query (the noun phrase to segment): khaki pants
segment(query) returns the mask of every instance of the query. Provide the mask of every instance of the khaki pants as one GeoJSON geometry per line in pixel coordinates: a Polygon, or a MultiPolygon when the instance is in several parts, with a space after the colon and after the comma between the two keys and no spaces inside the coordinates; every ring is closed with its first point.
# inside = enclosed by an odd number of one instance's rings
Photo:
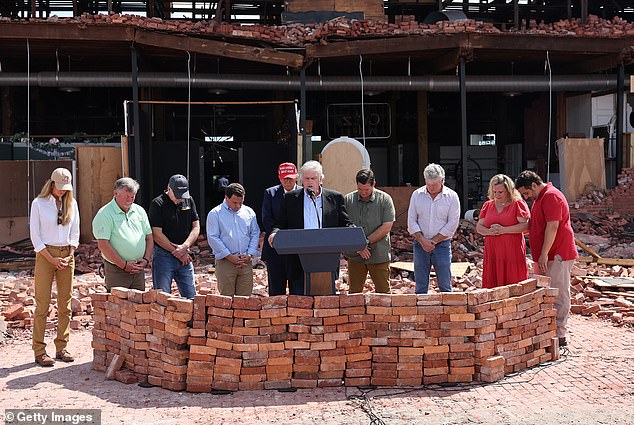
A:
{"type": "Polygon", "coordinates": [[[111,263],[107,261],[104,261],[104,267],[105,285],[109,293],[113,287],[120,287],[130,289],[136,289],[141,291],[145,291],[145,272],[142,271],[135,274],[131,274],[111,263]]]}
{"type": "MultiPolygon", "coordinates": [[[[68,267],[62,270],[57,270],[40,252],[36,256],[34,277],[36,307],[34,317],[32,348],[36,357],[46,352],[46,344],[44,340],[48,313],[51,299],[52,283],[54,279],[56,280],[58,313],[57,336],[54,341],[57,353],[65,349],[69,340],[71,312],[71,300],[75,263],[73,258],[68,267]]],[[[70,246],[62,247],[47,246],[46,248],[52,257],[67,257],[70,253],[70,246]]]]}
{"type": "Polygon", "coordinates": [[[389,266],[389,262],[374,264],[365,264],[348,259],[349,286],[349,293],[359,293],[363,291],[364,285],[368,271],[375,286],[375,293],[391,293],[389,282],[390,271],[389,266]]]}
{"type": "Polygon", "coordinates": [[[253,269],[252,265],[237,267],[230,261],[224,258],[215,260],[215,272],[218,283],[218,289],[221,295],[230,296],[238,295],[239,296],[249,296],[252,294],[253,284],[253,269]]]}
{"type": "Polygon", "coordinates": [[[566,336],[567,328],[567,323],[570,313],[571,302],[570,297],[570,282],[571,270],[575,260],[569,260],[563,261],[559,255],[556,255],[554,261],[549,261],[547,265],[547,274],[551,279],[551,287],[560,289],[555,301],[555,306],[557,311],[556,318],[557,325],[556,336],[561,338],[566,336]]]}

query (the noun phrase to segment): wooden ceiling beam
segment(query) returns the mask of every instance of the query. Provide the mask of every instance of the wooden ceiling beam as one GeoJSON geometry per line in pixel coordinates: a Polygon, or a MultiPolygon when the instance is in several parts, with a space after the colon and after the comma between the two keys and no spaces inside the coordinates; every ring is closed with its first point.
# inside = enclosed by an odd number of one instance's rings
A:
{"type": "Polygon", "coordinates": [[[287,66],[294,69],[298,69],[302,67],[304,63],[304,56],[295,53],[281,52],[273,49],[230,43],[207,39],[198,38],[182,35],[176,35],[160,33],[142,30],[137,30],[134,38],[134,42],[141,45],[151,46],[176,50],[180,50],[184,52],[196,53],[219,57],[224,57],[241,60],[283,66],[287,66]]]}
{"type": "Polygon", "coordinates": [[[332,58],[363,55],[376,55],[402,53],[446,49],[456,49],[467,43],[467,34],[454,34],[452,35],[442,35],[431,37],[421,37],[417,36],[403,37],[393,37],[381,39],[365,40],[359,40],[344,42],[335,42],[324,45],[311,45],[306,47],[306,54],[307,60],[312,60],[322,58],[332,58]]]}
{"type": "MultiPolygon", "coordinates": [[[[558,66],[555,71],[558,73],[570,74],[573,73],[578,74],[593,73],[610,70],[617,68],[620,63],[625,61],[624,55],[621,53],[613,53],[600,56],[594,56],[590,58],[566,64],[562,66],[558,66]]],[[[629,60],[631,64],[631,55],[629,55],[629,60]]]]}
{"type": "Polygon", "coordinates": [[[471,62],[473,59],[473,48],[462,46],[446,53],[433,60],[425,62],[424,71],[431,74],[455,69],[459,63],[461,58],[465,58],[466,62],[471,62]]]}
{"type": "Polygon", "coordinates": [[[134,37],[135,28],[130,26],[90,26],[66,24],[46,23],[29,24],[27,23],[0,23],[0,39],[63,40],[96,41],[132,41],[134,37]]]}

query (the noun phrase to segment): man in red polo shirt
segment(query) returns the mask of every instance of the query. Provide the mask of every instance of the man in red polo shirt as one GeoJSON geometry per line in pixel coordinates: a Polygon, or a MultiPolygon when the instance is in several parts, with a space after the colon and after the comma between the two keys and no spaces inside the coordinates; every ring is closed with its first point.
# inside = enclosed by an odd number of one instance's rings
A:
{"type": "Polygon", "coordinates": [[[547,275],[551,278],[551,287],[558,288],[559,292],[555,302],[557,329],[556,334],[559,339],[559,346],[567,346],[566,335],[566,325],[570,312],[570,274],[574,261],[578,256],[575,244],[574,234],[571,225],[568,203],[564,195],[550,183],[545,184],[535,172],[527,170],[522,172],[516,180],[515,185],[518,190],[526,200],[533,200],[529,225],[529,242],[535,266],[535,273],[547,275]]]}

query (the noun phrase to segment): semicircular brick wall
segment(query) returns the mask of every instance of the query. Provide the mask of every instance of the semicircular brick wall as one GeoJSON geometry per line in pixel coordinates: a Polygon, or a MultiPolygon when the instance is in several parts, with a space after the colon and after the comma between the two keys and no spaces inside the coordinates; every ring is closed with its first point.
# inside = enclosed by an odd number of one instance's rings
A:
{"type": "Polygon", "coordinates": [[[419,295],[362,294],[331,296],[228,297],[217,295],[197,295],[192,302],[157,291],[144,292],[114,288],[111,294],[94,294],[93,367],[122,382],[146,381],[168,389],[207,392],[213,389],[246,390],[374,385],[381,386],[414,386],[424,384],[480,381],[494,382],[508,374],[558,358],[554,302],[556,289],[548,288],[548,278],[539,277],[496,289],[483,289],[467,293],[450,293],[419,295]]]}

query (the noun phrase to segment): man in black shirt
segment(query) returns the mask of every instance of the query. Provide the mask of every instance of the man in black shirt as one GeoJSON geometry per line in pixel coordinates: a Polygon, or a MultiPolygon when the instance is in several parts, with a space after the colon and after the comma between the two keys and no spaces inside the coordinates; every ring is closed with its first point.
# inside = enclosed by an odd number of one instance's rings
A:
{"type": "Polygon", "coordinates": [[[181,297],[192,299],[196,293],[194,282],[194,271],[191,258],[188,249],[197,240],[200,230],[200,224],[194,200],[190,197],[188,182],[184,176],[176,174],[170,178],[166,191],[152,201],[149,210],[149,217],[154,239],[154,252],[152,264],[153,285],[154,289],[158,289],[171,294],[172,279],[176,281],[181,297]]]}

